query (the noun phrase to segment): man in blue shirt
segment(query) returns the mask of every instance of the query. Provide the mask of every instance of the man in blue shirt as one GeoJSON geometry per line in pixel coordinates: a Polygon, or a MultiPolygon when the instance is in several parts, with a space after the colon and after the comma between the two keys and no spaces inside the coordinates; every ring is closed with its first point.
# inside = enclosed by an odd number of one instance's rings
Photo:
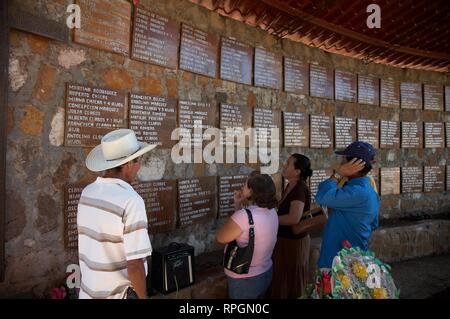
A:
{"type": "Polygon", "coordinates": [[[334,153],[344,156],[341,165],[336,168],[336,172],[328,179],[319,184],[318,191],[316,195],[316,202],[321,205],[331,208],[332,212],[329,217],[324,229],[322,243],[318,265],[319,268],[331,268],[333,259],[342,248],[342,241],[348,240],[353,248],[357,246],[367,251],[369,238],[374,229],[378,227],[378,214],[380,206],[380,200],[378,195],[371,185],[370,179],[366,176],[370,171],[374,162],[375,151],[371,144],[359,141],[351,143],[344,151],[339,151],[334,153]],[[342,188],[338,188],[338,182],[341,177],[347,177],[348,181],[344,184],[342,188]]]}

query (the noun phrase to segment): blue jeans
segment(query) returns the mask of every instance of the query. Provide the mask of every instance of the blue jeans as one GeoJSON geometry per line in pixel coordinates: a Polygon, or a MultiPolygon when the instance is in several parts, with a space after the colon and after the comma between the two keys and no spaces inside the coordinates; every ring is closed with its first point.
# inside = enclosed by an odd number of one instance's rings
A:
{"type": "Polygon", "coordinates": [[[234,278],[227,276],[229,296],[232,299],[259,299],[263,298],[271,282],[272,278],[272,266],[269,270],[259,275],[253,277],[243,278],[234,278]]]}

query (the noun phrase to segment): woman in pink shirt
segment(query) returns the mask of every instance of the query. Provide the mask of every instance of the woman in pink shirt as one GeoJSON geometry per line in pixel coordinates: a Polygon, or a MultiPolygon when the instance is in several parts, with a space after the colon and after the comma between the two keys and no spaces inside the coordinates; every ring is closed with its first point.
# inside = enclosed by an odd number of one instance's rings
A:
{"type": "Polygon", "coordinates": [[[247,208],[251,211],[254,223],[254,250],[253,255],[248,274],[237,274],[225,268],[225,273],[227,277],[229,294],[230,298],[235,299],[253,299],[262,298],[270,284],[272,277],[272,261],[271,257],[277,240],[278,221],[278,217],[274,208],[277,206],[276,193],[276,189],[273,181],[269,175],[253,172],[249,177],[241,192],[236,192],[234,198],[235,212],[219,230],[216,236],[218,243],[227,244],[236,239],[239,247],[243,247],[247,246],[249,239],[249,223],[248,216],[244,208],[242,210],[243,202],[248,201],[249,204],[247,208]]]}

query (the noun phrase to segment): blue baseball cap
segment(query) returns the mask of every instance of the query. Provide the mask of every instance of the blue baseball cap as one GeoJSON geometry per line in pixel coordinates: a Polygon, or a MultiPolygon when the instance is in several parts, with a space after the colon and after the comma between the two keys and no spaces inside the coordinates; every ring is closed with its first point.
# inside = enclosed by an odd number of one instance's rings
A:
{"type": "Polygon", "coordinates": [[[370,144],[366,142],[360,141],[356,141],[352,143],[344,150],[342,151],[336,151],[335,154],[350,157],[361,159],[365,162],[368,163],[375,163],[374,158],[376,154],[374,147],[370,144]]]}

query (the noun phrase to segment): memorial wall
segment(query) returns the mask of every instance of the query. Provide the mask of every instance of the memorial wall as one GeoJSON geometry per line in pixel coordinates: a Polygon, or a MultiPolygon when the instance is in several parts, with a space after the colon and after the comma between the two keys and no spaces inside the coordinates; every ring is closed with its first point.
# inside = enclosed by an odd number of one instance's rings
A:
{"type": "MultiPolygon", "coordinates": [[[[278,128],[280,139],[280,168],[273,176],[280,196],[283,183],[280,172],[289,155],[296,152],[308,155],[315,171],[309,182],[313,195],[320,182],[331,174],[330,165],[335,159],[334,150],[343,148],[356,139],[370,142],[378,149],[377,162],[371,174],[376,180],[382,204],[380,215],[381,222],[410,216],[443,214],[450,210],[450,101],[450,80],[444,74],[383,66],[326,53],[288,40],[278,40],[263,31],[223,17],[186,1],[169,0],[141,1],[139,8],[124,0],[76,0],[87,14],[81,29],[75,30],[66,44],[18,31],[11,32],[10,77],[11,82],[8,113],[7,196],[7,216],[6,235],[8,256],[7,283],[14,291],[31,288],[41,291],[46,285],[39,278],[52,273],[64,275],[62,266],[77,261],[76,207],[82,188],[96,178],[84,167],[84,160],[91,147],[97,145],[104,134],[116,128],[133,128],[141,141],[158,144],[158,148],[146,155],[139,176],[141,182],[132,185],[145,201],[153,247],[164,246],[175,240],[194,245],[197,255],[222,248],[215,241],[215,231],[233,211],[232,191],[240,188],[251,171],[260,168],[261,163],[175,164],[171,158],[171,148],[178,142],[170,139],[174,128],[194,128],[194,120],[202,120],[204,128],[278,128]],[[39,260],[34,277],[26,283],[19,273],[39,260]]],[[[51,11],[51,17],[65,27],[64,6],[49,0],[41,0],[37,9],[51,11]]],[[[197,144],[199,136],[192,136],[197,144]]]]}

